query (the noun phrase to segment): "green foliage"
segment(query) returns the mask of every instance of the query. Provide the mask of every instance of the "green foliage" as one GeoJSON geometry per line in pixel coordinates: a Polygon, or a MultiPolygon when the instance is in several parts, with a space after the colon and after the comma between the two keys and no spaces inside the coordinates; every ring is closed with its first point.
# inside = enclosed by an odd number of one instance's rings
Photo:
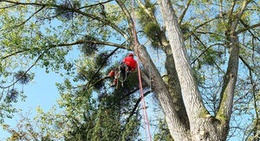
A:
{"type": "Polygon", "coordinates": [[[96,63],[98,67],[103,67],[108,65],[109,63],[109,58],[108,60],[109,55],[108,57],[109,53],[107,52],[102,52],[98,54],[95,59],[95,65],[96,63]]]}
{"type": "Polygon", "coordinates": [[[161,33],[160,28],[158,24],[153,22],[146,22],[145,26],[144,27],[144,33],[145,33],[147,37],[151,39],[152,45],[153,47],[157,47],[160,45],[158,44],[160,40],[160,35],[161,33]]]}
{"type": "Polygon", "coordinates": [[[160,120],[159,122],[159,126],[157,127],[159,127],[159,131],[154,135],[154,141],[174,141],[174,140],[171,136],[165,120],[164,118],[164,120],[160,120]]]}
{"type": "Polygon", "coordinates": [[[6,96],[4,101],[8,103],[13,102],[17,102],[18,92],[17,90],[13,88],[14,89],[9,90],[7,94],[7,96],[6,96]]]}
{"type": "Polygon", "coordinates": [[[14,76],[17,81],[19,81],[20,84],[26,84],[30,82],[33,78],[33,75],[31,74],[29,74],[24,71],[21,70],[19,71],[18,72],[14,74],[14,76]]]}
{"type": "Polygon", "coordinates": [[[37,132],[37,130],[39,130],[35,124],[35,122],[33,120],[26,116],[21,115],[19,122],[16,127],[13,128],[6,124],[3,124],[3,129],[11,134],[11,136],[7,138],[7,141],[12,141],[29,140],[37,140],[48,141],[52,141],[52,139],[47,134],[46,136],[42,133],[37,132]]]}
{"type": "Polygon", "coordinates": [[[160,46],[161,31],[160,26],[155,20],[151,15],[147,14],[147,10],[150,13],[154,14],[156,10],[155,8],[155,4],[149,1],[145,1],[144,8],[140,8],[138,11],[138,17],[140,25],[143,27],[143,31],[147,37],[151,40],[151,43],[153,47],[157,47],[160,46]]]}
{"type": "Polygon", "coordinates": [[[216,60],[218,60],[219,55],[220,55],[222,54],[218,51],[216,51],[210,48],[211,49],[207,49],[207,50],[203,55],[201,59],[203,62],[201,62],[202,64],[213,65],[214,65],[215,62],[216,64],[216,60]]]}
{"type": "Polygon", "coordinates": [[[87,36],[89,35],[85,36],[85,40],[84,38],[85,41],[81,48],[81,53],[82,51],[85,55],[89,56],[87,55],[91,55],[97,52],[99,46],[94,42],[98,40],[94,37],[92,36],[87,36]]]}
{"type": "Polygon", "coordinates": [[[144,6],[144,8],[139,8],[138,10],[138,14],[137,12],[139,20],[139,21],[141,25],[144,25],[148,22],[153,20],[151,16],[146,13],[146,10],[150,12],[151,13],[155,13],[156,11],[156,9],[155,4],[154,4],[150,1],[145,1],[144,6]]]}
{"type": "Polygon", "coordinates": [[[122,136],[123,136],[122,140],[125,141],[131,140],[133,139],[137,139],[139,134],[140,134],[139,132],[139,128],[136,127],[140,127],[140,120],[141,120],[138,116],[134,116],[125,126],[125,131],[124,131],[122,136]]]}
{"type": "Polygon", "coordinates": [[[1,102],[0,105],[0,112],[1,110],[0,118],[0,122],[1,124],[4,123],[4,122],[6,118],[10,119],[12,118],[14,114],[18,112],[17,108],[14,108],[13,103],[11,101],[7,100],[7,102],[1,102]]]}
{"type": "Polygon", "coordinates": [[[67,21],[72,19],[75,13],[71,10],[69,9],[78,9],[80,7],[80,3],[79,1],[71,0],[63,0],[62,2],[61,0],[60,7],[57,8],[55,12],[56,12],[56,14],[59,18],[59,19],[67,21]]]}
{"type": "MultiPolygon", "coordinates": [[[[105,1],[100,2],[92,1],[83,2],[75,0],[52,1],[54,0],[36,1],[21,1],[28,4],[16,4],[8,2],[0,2],[0,27],[1,31],[0,40],[0,86],[2,90],[0,97],[0,120],[11,117],[18,110],[13,107],[14,102],[18,102],[23,95],[17,87],[16,81],[25,85],[33,79],[33,74],[24,72],[32,67],[42,67],[48,72],[57,72],[66,78],[63,84],[57,84],[61,97],[58,101],[58,105],[62,109],[45,112],[38,107],[39,114],[35,119],[36,125],[31,125],[39,128],[37,135],[37,140],[57,140],[61,139],[72,140],[133,140],[138,138],[138,131],[140,127],[140,118],[138,114],[134,114],[127,123],[125,123],[138,97],[133,92],[138,89],[137,72],[132,73],[125,82],[116,89],[108,87],[110,80],[99,81],[114,64],[117,60],[114,54],[111,58],[106,58],[112,45],[126,42],[125,46],[131,44],[128,39],[130,34],[126,18],[121,9],[115,2],[105,1]]],[[[190,58],[196,58],[196,61],[192,64],[206,107],[214,112],[220,97],[214,95],[219,93],[223,77],[226,69],[228,56],[226,33],[229,26],[228,21],[236,19],[242,4],[239,0],[234,8],[232,16],[228,17],[229,10],[231,5],[230,1],[222,2],[222,6],[212,5],[212,1],[204,0],[200,1],[192,1],[183,19],[180,27],[185,37],[185,42],[190,58]],[[222,17],[218,16],[221,11],[222,17]]],[[[235,110],[234,115],[253,115],[251,123],[255,123],[256,114],[252,112],[253,102],[252,86],[247,84],[254,84],[254,91],[259,90],[259,65],[259,52],[257,48],[259,44],[259,32],[253,28],[239,35],[241,46],[240,56],[245,62],[240,59],[239,78],[235,99],[235,110]]],[[[138,37],[141,44],[148,38],[151,42],[152,46],[161,49],[161,35],[165,34],[161,27],[163,27],[156,3],[147,0],[143,1],[144,9],[139,5],[134,8],[138,12],[138,16],[136,28],[139,30],[138,37]],[[140,33],[144,33],[145,37],[140,33]]],[[[259,15],[259,4],[250,2],[248,7],[238,23],[238,30],[259,23],[259,18],[255,15],[259,15]]],[[[171,140],[165,122],[159,122],[160,132],[155,136],[155,140],[171,140]]],[[[182,1],[172,0],[173,5],[179,18],[187,4],[187,0],[182,1]]],[[[13,132],[12,136],[16,138],[20,133],[29,133],[29,129],[13,132]]],[[[126,6],[130,6],[130,1],[124,1],[126,6]]],[[[165,69],[158,65],[158,71],[165,69]]],[[[130,47],[120,46],[122,50],[130,47]]],[[[168,75],[172,75],[167,72],[159,72],[168,75]]],[[[160,56],[165,53],[158,52],[160,56]]],[[[154,54],[153,59],[157,59],[154,54]]]]}

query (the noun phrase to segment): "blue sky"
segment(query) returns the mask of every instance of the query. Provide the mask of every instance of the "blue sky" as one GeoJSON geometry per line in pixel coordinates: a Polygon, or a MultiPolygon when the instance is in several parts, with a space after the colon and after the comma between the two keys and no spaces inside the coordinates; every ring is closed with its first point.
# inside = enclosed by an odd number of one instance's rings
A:
{"type": "MultiPolygon", "coordinates": [[[[24,86],[24,92],[27,97],[25,102],[18,102],[15,107],[22,109],[22,112],[15,114],[14,118],[12,119],[6,119],[6,123],[11,125],[11,127],[15,127],[17,123],[20,118],[20,114],[24,114],[29,113],[30,117],[34,117],[36,113],[35,109],[39,106],[46,111],[48,111],[52,106],[56,104],[56,100],[59,98],[59,94],[56,86],[55,85],[56,82],[62,82],[63,78],[58,74],[54,73],[45,73],[45,70],[41,68],[36,68],[32,69],[32,72],[35,72],[35,77],[33,81],[28,84],[24,86]]],[[[10,136],[10,134],[6,132],[1,128],[0,127],[0,132],[1,138],[0,136],[0,141],[4,140],[6,137],[10,136]]]]}
{"type": "MultiPolygon", "coordinates": [[[[46,111],[48,111],[52,106],[56,104],[56,100],[59,98],[59,94],[55,85],[55,83],[59,82],[63,82],[63,78],[58,74],[52,73],[51,71],[47,74],[44,69],[38,67],[31,70],[31,71],[35,73],[35,77],[33,81],[27,85],[24,86],[24,91],[27,96],[27,98],[25,102],[20,102],[16,104],[17,107],[23,110],[21,113],[17,113],[13,119],[8,119],[7,118],[6,123],[11,125],[14,126],[16,125],[20,117],[19,114],[24,113],[30,113],[30,117],[34,117],[36,113],[35,110],[39,106],[46,111]]],[[[0,127],[0,136],[1,134],[0,140],[5,140],[3,139],[10,135],[6,132],[4,132],[0,127]]],[[[153,114],[152,108],[150,109],[149,110],[149,115],[153,114]]],[[[239,141],[239,139],[233,139],[230,141],[239,141]]],[[[76,54],[73,55],[68,57],[74,58],[76,54]]],[[[152,101],[147,101],[148,103],[153,104],[152,101]]],[[[148,119],[152,120],[154,119],[150,118],[148,119]]],[[[160,60],[158,56],[158,61],[160,60]]]]}
{"type": "MultiPolygon", "coordinates": [[[[12,119],[6,119],[6,124],[8,124],[15,129],[16,126],[20,118],[20,114],[25,115],[29,115],[31,119],[32,117],[33,119],[36,114],[36,108],[40,106],[40,107],[46,111],[47,111],[51,108],[56,104],[56,100],[59,99],[59,95],[57,87],[54,85],[58,82],[63,82],[63,77],[62,77],[58,74],[52,72],[48,73],[45,73],[45,70],[41,68],[35,68],[37,69],[32,69],[32,72],[35,72],[35,76],[33,81],[27,85],[24,86],[24,92],[27,96],[26,101],[24,102],[18,102],[15,107],[22,109],[22,111],[16,114],[15,115],[12,119]]],[[[153,116],[150,115],[156,111],[153,111],[154,106],[157,106],[156,102],[153,99],[150,94],[150,96],[145,97],[147,106],[149,106],[148,111],[148,119],[152,121],[159,117],[161,113],[157,111],[155,116],[151,117],[153,116]]],[[[5,141],[7,137],[11,137],[9,133],[0,128],[0,141],[5,141]]],[[[152,135],[154,134],[157,129],[150,126],[150,131],[152,135]]],[[[143,138],[145,138],[145,129],[141,127],[140,131],[143,135],[143,138]]],[[[142,123],[144,124],[144,120],[142,123]]]]}
{"type": "MultiPolygon", "coordinates": [[[[59,74],[51,72],[46,74],[45,69],[38,67],[31,69],[31,72],[34,72],[35,74],[34,80],[28,84],[23,87],[25,93],[27,97],[25,102],[18,102],[15,107],[22,109],[23,111],[19,113],[15,114],[14,118],[12,119],[6,119],[6,123],[11,125],[11,127],[15,127],[20,118],[20,114],[25,114],[29,113],[29,115],[32,119],[35,116],[36,112],[36,108],[40,106],[43,110],[47,111],[51,108],[56,104],[56,101],[59,97],[59,93],[57,88],[55,84],[60,82],[62,83],[64,78],[59,75],[59,74]]],[[[155,106],[157,106],[152,97],[150,96],[149,96],[145,98],[148,108],[149,106],[147,113],[148,111],[149,119],[150,121],[154,121],[159,116],[163,116],[159,113],[153,110],[155,106]]],[[[6,132],[1,128],[0,129],[0,141],[5,141],[5,137],[6,138],[10,136],[10,134],[6,132]]],[[[76,47],[75,50],[70,53],[67,57],[68,60],[74,59],[78,57],[78,52],[76,52],[76,47]]],[[[228,141],[242,141],[240,137],[233,137],[233,138],[228,141]]],[[[158,130],[158,129],[151,126],[151,134],[154,135],[155,131],[158,130]]],[[[141,127],[140,131],[145,137],[145,129],[141,127]]],[[[155,60],[156,64],[162,63],[160,59],[156,58],[155,60]]]]}

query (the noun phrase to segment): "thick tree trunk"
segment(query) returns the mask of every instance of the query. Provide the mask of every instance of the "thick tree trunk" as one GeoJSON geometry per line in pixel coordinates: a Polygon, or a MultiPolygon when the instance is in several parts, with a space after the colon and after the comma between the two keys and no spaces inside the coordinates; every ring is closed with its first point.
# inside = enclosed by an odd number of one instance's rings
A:
{"type": "MultiPolygon", "coordinates": [[[[178,117],[173,117],[175,118],[179,118],[179,119],[185,127],[186,129],[190,129],[189,124],[189,120],[187,114],[182,97],[181,92],[180,84],[179,81],[175,67],[175,65],[174,60],[172,56],[172,52],[171,47],[168,40],[166,36],[166,33],[164,29],[157,31],[158,37],[158,47],[160,47],[164,52],[166,54],[165,67],[167,71],[167,75],[163,79],[166,84],[167,88],[169,92],[174,105],[174,109],[176,110],[178,117]]],[[[148,7],[147,9],[144,4],[139,0],[138,1],[138,3],[140,7],[142,7],[147,14],[152,19],[151,22],[153,22],[157,24],[159,28],[160,25],[157,21],[157,20],[153,12],[150,11],[148,7]]]]}
{"type": "Polygon", "coordinates": [[[116,0],[116,1],[120,6],[125,14],[127,15],[127,19],[129,23],[132,33],[131,31],[131,36],[133,39],[134,45],[132,48],[137,56],[138,58],[141,62],[146,72],[149,72],[150,76],[152,80],[151,84],[153,89],[157,95],[158,99],[165,114],[169,130],[174,133],[176,134],[173,134],[173,138],[178,141],[178,140],[185,141],[190,141],[190,134],[189,129],[186,128],[187,124],[184,123],[182,117],[179,117],[179,115],[174,104],[174,102],[168,89],[165,82],[163,80],[155,65],[151,59],[145,47],[141,45],[140,44],[138,40],[133,19],[132,19],[125,6],[122,2],[121,0],[116,0]]]}
{"type": "Polygon", "coordinates": [[[222,122],[222,125],[226,127],[226,129],[222,131],[222,136],[223,136],[227,137],[229,129],[229,124],[232,111],[234,94],[235,86],[237,79],[238,68],[239,56],[239,46],[238,39],[237,35],[232,35],[231,38],[228,38],[230,43],[230,55],[227,72],[226,73],[224,77],[224,81],[222,90],[221,95],[221,100],[216,117],[218,119],[222,122]]]}
{"type": "MultiPolygon", "coordinates": [[[[135,25],[131,16],[124,5],[121,0],[116,0],[126,15],[132,32],[130,34],[134,44],[132,48],[137,55],[140,61],[141,61],[146,72],[150,71],[150,76],[152,80],[152,87],[157,95],[166,117],[167,124],[171,134],[175,141],[222,141],[226,140],[229,127],[229,121],[231,113],[232,105],[237,74],[239,49],[237,36],[234,32],[238,22],[238,18],[234,22],[234,26],[229,34],[231,46],[231,55],[229,59],[228,70],[226,75],[225,84],[223,87],[221,102],[219,110],[216,117],[211,116],[204,106],[199,90],[193,75],[182,35],[177,18],[171,4],[170,0],[158,0],[166,29],[171,49],[165,49],[167,56],[166,65],[172,65],[168,63],[174,62],[172,64],[175,68],[166,67],[167,71],[171,73],[174,76],[179,76],[174,84],[174,78],[170,78],[168,87],[163,80],[145,48],[138,41],[135,25]],[[182,112],[179,110],[181,109],[185,110],[182,112]],[[176,86],[169,86],[174,85],[178,83],[176,86]],[[182,120],[182,116],[184,116],[182,120]]],[[[238,17],[241,17],[244,8],[246,7],[247,1],[245,1],[244,5],[238,17]]]]}
{"type": "MultiPolygon", "coordinates": [[[[235,20],[234,24],[231,28],[230,32],[227,37],[230,44],[230,55],[228,67],[225,77],[220,106],[216,118],[211,116],[205,108],[203,103],[192,73],[184,43],[183,38],[181,31],[179,27],[177,18],[169,0],[158,0],[159,5],[161,10],[168,35],[173,54],[173,57],[175,61],[176,69],[179,78],[183,99],[189,119],[190,127],[191,140],[196,141],[224,141],[226,140],[229,128],[229,122],[231,114],[231,110],[233,105],[233,100],[236,81],[238,68],[239,48],[238,36],[234,32],[236,28],[238,19],[235,20]]],[[[247,2],[246,0],[239,16],[241,16],[245,7],[246,7],[247,2]]],[[[173,138],[176,133],[170,131],[173,138]]],[[[178,139],[174,139],[178,141],[178,139]]]]}
{"type": "MultiPolygon", "coordinates": [[[[228,129],[228,122],[221,122],[223,121],[211,116],[206,109],[203,104],[201,96],[198,90],[197,85],[192,73],[186,49],[184,43],[183,37],[181,31],[179,27],[177,18],[169,0],[159,0],[158,2],[162,13],[165,25],[172,51],[174,60],[175,61],[176,69],[180,83],[182,96],[185,106],[187,113],[189,119],[190,127],[191,140],[196,141],[214,141],[212,140],[221,141],[226,139],[226,132],[228,129]]],[[[228,88],[230,91],[230,98],[232,98],[231,92],[232,93],[234,89],[233,85],[236,81],[232,81],[232,86],[228,88]]],[[[238,61],[231,56],[231,63],[233,59],[234,62],[238,61]]],[[[176,133],[171,131],[170,131],[172,136],[174,137],[176,133]]],[[[234,49],[233,53],[237,54],[238,50],[234,49]]],[[[175,137],[174,139],[178,141],[175,137]]],[[[226,109],[223,110],[226,111],[226,109]]]]}
{"type": "Polygon", "coordinates": [[[166,60],[165,67],[167,71],[167,75],[168,75],[166,83],[167,83],[167,87],[170,93],[174,103],[174,107],[176,110],[178,114],[178,118],[180,118],[180,119],[185,126],[186,129],[190,129],[189,121],[188,116],[186,111],[181,93],[181,89],[177,73],[175,67],[174,61],[172,56],[172,52],[168,50],[171,50],[169,45],[167,49],[166,47],[166,60]]]}
{"type": "Polygon", "coordinates": [[[183,121],[182,117],[179,117],[178,110],[176,110],[176,107],[174,103],[174,99],[172,98],[166,85],[155,66],[150,57],[144,46],[143,46],[138,43],[134,48],[134,50],[138,56],[138,57],[142,63],[146,71],[152,70],[150,73],[150,77],[152,78],[152,88],[155,92],[156,93],[166,117],[166,121],[170,131],[174,132],[174,139],[178,141],[178,140],[185,141],[190,141],[190,134],[189,129],[186,128],[187,125],[183,121]],[[157,81],[153,81],[153,80],[155,80],[157,81]]]}

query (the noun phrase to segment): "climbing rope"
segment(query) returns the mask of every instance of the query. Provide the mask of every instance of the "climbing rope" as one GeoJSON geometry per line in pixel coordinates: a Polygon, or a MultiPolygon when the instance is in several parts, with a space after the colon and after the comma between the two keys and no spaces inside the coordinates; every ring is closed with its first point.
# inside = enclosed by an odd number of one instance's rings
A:
{"type": "MultiPolygon", "coordinates": [[[[152,141],[152,138],[150,130],[150,124],[148,118],[146,107],[146,104],[143,91],[142,83],[141,72],[139,64],[140,60],[139,62],[139,59],[137,54],[138,63],[137,67],[138,73],[138,78],[140,91],[141,99],[141,104],[143,113],[143,117],[145,125],[145,128],[146,140],[152,141]]],[[[133,24],[134,29],[135,27],[135,21],[134,6],[134,2],[135,4],[134,0],[132,0],[132,9],[133,15],[132,13],[133,24]]],[[[135,36],[136,34],[136,30],[134,30],[134,45],[137,45],[137,37],[135,36]]]]}
{"type": "Polygon", "coordinates": [[[145,125],[146,138],[150,139],[148,140],[151,141],[152,141],[152,139],[150,131],[150,124],[148,118],[146,107],[146,103],[144,97],[143,89],[142,87],[142,83],[141,74],[140,67],[138,64],[138,73],[139,85],[140,89],[141,101],[142,106],[143,114],[145,125]]]}

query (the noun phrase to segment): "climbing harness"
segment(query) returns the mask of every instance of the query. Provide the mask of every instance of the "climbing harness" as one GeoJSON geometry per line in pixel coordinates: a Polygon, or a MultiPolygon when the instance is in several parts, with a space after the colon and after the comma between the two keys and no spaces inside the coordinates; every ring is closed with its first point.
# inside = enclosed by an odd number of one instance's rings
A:
{"type": "Polygon", "coordinates": [[[117,89],[118,87],[118,83],[120,82],[117,82],[120,81],[122,88],[124,86],[124,82],[125,82],[129,74],[129,71],[126,69],[128,68],[125,64],[121,64],[118,68],[118,71],[115,75],[115,77],[118,81],[117,80],[116,87],[117,89]]]}

